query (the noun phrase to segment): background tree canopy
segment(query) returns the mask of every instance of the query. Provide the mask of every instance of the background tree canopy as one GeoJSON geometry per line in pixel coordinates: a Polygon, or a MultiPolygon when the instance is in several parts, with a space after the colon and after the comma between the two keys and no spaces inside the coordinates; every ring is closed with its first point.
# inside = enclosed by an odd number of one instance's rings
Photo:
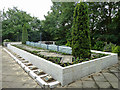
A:
{"type": "MultiPolygon", "coordinates": [[[[5,39],[9,39],[12,41],[21,41],[22,37],[21,38],[22,34],[23,24],[25,23],[29,24],[27,25],[28,37],[29,41],[39,41],[40,39],[40,32],[42,32],[42,40],[47,40],[56,41],[56,44],[61,45],[65,45],[71,46],[71,31],[73,23],[73,14],[76,3],[70,2],[53,2],[53,6],[51,7],[51,11],[50,13],[49,11],[47,16],[45,16],[45,20],[41,20],[41,21],[37,18],[31,16],[25,12],[14,7],[11,9],[7,9],[9,10],[5,12],[3,9],[2,18],[2,34],[3,40],[5,39]]],[[[111,3],[105,2],[96,2],[92,3],[87,3],[88,5],[88,9],[90,21],[90,26],[89,24],[91,36],[92,46],[98,41],[109,42],[111,42],[115,44],[120,45],[120,6],[120,2],[109,2],[111,3]]]]}
{"type": "Polygon", "coordinates": [[[41,30],[40,28],[41,28],[40,20],[36,19],[38,18],[32,17],[30,15],[23,11],[19,10],[15,7],[12,8],[14,9],[8,9],[8,11],[4,12],[4,9],[3,11],[2,18],[3,16],[2,21],[2,36],[3,40],[6,39],[10,39],[12,41],[20,41],[22,40],[22,36],[23,24],[24,26],[25,22],[27,27],[26,28],[28,31],[28,36],[30,41],[38,41],[39,39],[40,38],[36,36],[38,36],[38,32],[42,31],[41,30]]]}

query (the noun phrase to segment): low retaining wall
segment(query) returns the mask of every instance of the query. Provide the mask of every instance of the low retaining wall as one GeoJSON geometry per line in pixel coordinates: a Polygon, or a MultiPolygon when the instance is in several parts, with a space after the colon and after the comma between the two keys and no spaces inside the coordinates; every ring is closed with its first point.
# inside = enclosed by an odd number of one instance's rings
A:
{"type": "Polygon", "coordinates": [[[104,57],[88,61],[80,63],[65,67],[60,67],[62,66],[53,63],[37,56],[25,51],[10,45],[10,44],[7,45],[8,49],[9,49],[29,61],[34,65],[43,70],[47,73],[51,75],[51,76],[62,84],[62,86],[69,84],[69,83],[79,79],[82,77],[83,77],[92,73],[98,72],[105,68],[109,66],[117,63],[118,62],[118,58],[117,54],[105,52],[96,51],[92,50],[90,51],[97,53],[109,54],[109,55],[104,57]]]}
{"type": "Polygon", "coordinates": [[[7,47],[7,44],[22,44],[22,42],[3,42],[3,45],[7,47]]]}
{"type": "Polygon", "coordinates": [[[35,42],[37,43],[33,42],[26,41],[26,45],[34,46],[39,47],[45,49],[56,51],[69,54],[72,54],[72,48],[67,46],[61,46],[50,44],[45,44],[39,43],[35,42]]]}
{"type": "Polygon", "coordinates": [[[22,57],[32,63],[32,64],[45,71],[45,73],[47,73],[53,76],[54,78],[55,79],[59,81],[60,82],[62,82],[62,75],[63,67],[60,66],[51,62],[37,56],[25,51],[15,47],[9,44],[7,45],[8,49],[9,49],[22,57]]]}

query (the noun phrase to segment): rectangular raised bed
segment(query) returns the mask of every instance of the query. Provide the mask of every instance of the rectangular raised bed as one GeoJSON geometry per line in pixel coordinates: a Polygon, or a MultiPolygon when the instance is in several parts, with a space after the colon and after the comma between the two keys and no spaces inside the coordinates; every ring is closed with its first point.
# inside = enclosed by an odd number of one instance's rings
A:
{"type": "Polygon", "coordinates": [[[92,73],[98,72],[103,69],[109,66],[117,63],[118,62],[118,58],[117,54],[105,52],[91,50],[92,52],[99,53],[108,54],[110,55],[106,56],[96,59],[80,63],[65,67],[63,67],[61,66],[46,60],[30,53],[15,47],[10,44],[7,45],[8,49],[9,49],[29,61],[34,65],[43,70],[44,70],[45,73],[49,74],[55,79],[60,82],[62,86],[66,85],[72,82],[92,73]]]}

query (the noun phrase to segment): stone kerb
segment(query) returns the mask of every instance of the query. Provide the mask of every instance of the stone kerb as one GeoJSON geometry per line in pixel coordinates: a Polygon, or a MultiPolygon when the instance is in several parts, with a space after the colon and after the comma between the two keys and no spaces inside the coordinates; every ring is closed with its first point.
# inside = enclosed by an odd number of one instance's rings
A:
{"type": "Polygon", "coordinates": [[[60,82],[62,86],[66,85],[81,78],[82,77],[83,77],[92,73],[98,72],[107,67],[114,64],[118,63],[118,58],[117,54],[110,53],[108,52],[104,52],[92,50],[90,51],[97,53],[110,54],[107,56],[96,59],[80,63],[72,65],[66,67],[62,67],[58,65],[44,59],[29,53],[23,50],[17,48],[8,44],[8,49],[9,49],[18,54],[22,57],[29,61],[39,68],[44,70],[47,73],[53,76],[53,78],[60,82]]]}
{"type": "Polygon", "coordinates": [[[48,49],[51,50],[58,51],[57,47],[59,46],[56,45],[48,45],[48,49]]]}
{"type": "Polygon", "coordinates": [[[47,45],[45,44],[41,44],[41,48],[46,49],[47,49],[47,45]]]}
{"type": "Polygon", "coordinates": [[[72,54],[72,48],[71,47],[63,46],[54,45],[44,44],[31,42],[27,41],[26,44],[32,46],[40,47],[44,49],[47,49],[60,52],[70,54],[72,54]]]}
{"type": "Polygon", "coordinates": [[[28,41],[26,41],[26,45],[29,45],[30,42],[28,41]]]}
{"type": "Polygon", "coordinates": [[[59,46],[59,52],[67,53],[68,54],[72,54],[72,48],[71,47],[63,46],[59,46]]]}

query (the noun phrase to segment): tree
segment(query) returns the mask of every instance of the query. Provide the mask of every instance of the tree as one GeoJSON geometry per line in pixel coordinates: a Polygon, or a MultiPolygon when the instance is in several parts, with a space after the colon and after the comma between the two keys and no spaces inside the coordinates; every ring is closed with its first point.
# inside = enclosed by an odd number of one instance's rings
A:
{"type": "Polygon", "coordinates": [[[81,2],[77,4],[74,11],[74,18],[73,23],[72,38],[72,54],[73,56],[81,58],[81,57],[84,58],[89,58],[91,55],[91,50],[90,52],[91,48],[90,36],[89,27],[89,20],[88,11],[88,7],[86,3],[81,2]]]}
{"type": "MultiPolygon", "coordinates": [[[[30,23],[32,21],[32,17],[30,15],[23,11],[17,9],[17,7],[13,7],[11,10],[9,7],[8,11],[5,12],[3,9],[3,13],[2,18],[3,16],[2,25],[2,30],[3,34],[2,32],[3,40],[6,39],[10,39],[12,41],[21,41],[22,31],[24,23],[30,23]]],[[[30,31],[30,30],[31,29],[27,30],[30,31]]]]}
{"type": "Polygon", "coordinates": [[[22,44],[26,44],[26,41],[28,41],[28,34],[26,24],[24,24],[22,34],[22,44]]]}
{"type": "Polygon", "coordinates": [[[71,30],[73,18],[73,14],[75,5],[75,3],[71,2],[53,2],[53,6],[51,7],[51,11],[50,13],[49,11],[47,16],[45,16],[45,20],[43,22],[43,29],[45,30],[45,34],[47,35],[43,35],[47,37],[47,36],[50,37],[45,39],[51,40],[55,40],[56,42],[56,44],[60,45],[64,45],[68,42],[66,41],[71,38],[71,30]]]}
{"type": "Polygon", "coordinates": [[[41,40],[39,38],[39,34],[42,30],[40,20],[38,18],[34,17],[31,16],[24,11],[20,10],[16,7],[12,7],[14,8],[10,8],[6,11],[3,10],[2,15],[3,19],[2,17],[2,37],[3,41],[5,39],[10,39],[12,41],[21,41],[22,39],[22,34],[23,26],[26,22],[28,27],[27,28],[28,33],[28,37],[30,41],[37,41],[41,40]]]}
{"type": "Polygon", "coordinates": [[[119,19],[116,19],[118,16],[117,12],[118,13],[120,9],[119,6],[120,6],[120,2],[89,2],[88,5],[89,3],[89,7],[90,23],[90,29],[91,35],[92,45],[94,45],[97,41],[101,41],[110,42],[117,44],[119,43],[118,40],[119,42],[119,37],[118,32],[119,34],[119,29],[117,29],[117,26],[119,22],[119,19]]]}

